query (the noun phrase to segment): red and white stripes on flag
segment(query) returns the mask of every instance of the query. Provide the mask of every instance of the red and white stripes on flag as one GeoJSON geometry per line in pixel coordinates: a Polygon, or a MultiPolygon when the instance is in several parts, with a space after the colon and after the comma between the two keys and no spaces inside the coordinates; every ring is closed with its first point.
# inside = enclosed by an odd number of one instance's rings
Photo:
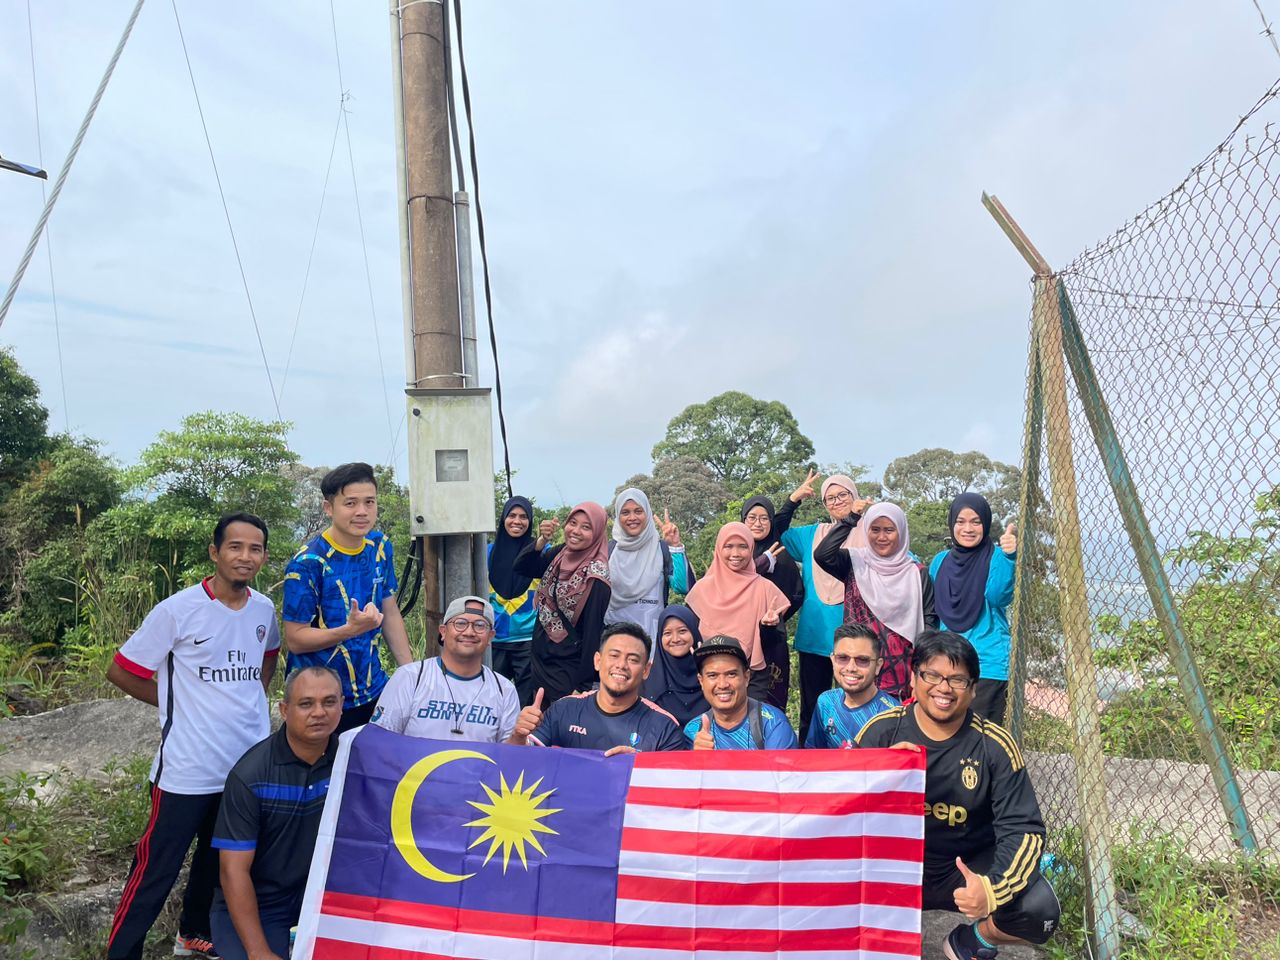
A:
{"type": "MultiPolygon", "coordinates": [[[[340,751],[313,867],[295,957],[310,960],[761,960],[902,960],[921,956],[921,880],[923,859],[925,760],[922,753],[888,750],[795,750],[636,754],[624,805],[614,922],[567,920],[356,897],[323,888],[330,865],[324,846],[341,800],[345,755],[340,751]]],[[[574,897],[574,890],[557,890],[557,897],[574,897]]]]}

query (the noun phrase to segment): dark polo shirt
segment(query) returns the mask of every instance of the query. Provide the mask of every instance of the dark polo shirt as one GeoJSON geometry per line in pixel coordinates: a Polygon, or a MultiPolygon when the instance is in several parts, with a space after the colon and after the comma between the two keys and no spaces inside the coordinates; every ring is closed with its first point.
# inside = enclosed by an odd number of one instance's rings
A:
{"type": "MultiPolygon", "coordinates": [[[[283,726],[276,733],[249,749],[231,770],[226,783],[211,845],[218,850],[255,851],[250,873],[260,909],[295,900],[301,903],[337,747],[337,735],[331,736],[325,753],[311,766],[296,756],[289,745],[283,726]]],[[[220,885],[214,897],[214,908],[223,908],[225,901],[220,885]]]]}

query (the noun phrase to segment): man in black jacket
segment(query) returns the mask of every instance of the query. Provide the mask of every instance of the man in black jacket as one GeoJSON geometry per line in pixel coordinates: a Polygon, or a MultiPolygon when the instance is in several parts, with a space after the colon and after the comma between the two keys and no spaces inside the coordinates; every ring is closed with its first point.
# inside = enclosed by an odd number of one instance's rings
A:
{"type": "Polygon", "coordinates": [[[979,657],[968,640],[952,632],[928,632],[917,639],[912,659],[914,703],[883,712],[866,723],[856,739],[859,746],[927,750],[923,909],[957,910],[973,922],[956,926],[943,947],[948,960],[995,960],[1000,945],[1022,942],[1045,943],[1057,927],[1060,909],[1055,893],[1038,871],[1046,828],[1020,751],[1007,730],[971,712],[975,681],[979,675],[979,657]]]}

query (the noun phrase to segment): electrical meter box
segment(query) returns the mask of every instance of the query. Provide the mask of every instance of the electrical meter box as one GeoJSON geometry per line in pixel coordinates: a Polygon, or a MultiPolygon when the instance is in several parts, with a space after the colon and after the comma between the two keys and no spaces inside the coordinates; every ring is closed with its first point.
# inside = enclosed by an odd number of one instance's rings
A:
{"type": "Polygon", "coordinates": [[[491,395],[490,388],[462,388],[454,389],[407,389],[409,459],[410,531],[414,536],[489,533],[495,529],[491,395]]]}

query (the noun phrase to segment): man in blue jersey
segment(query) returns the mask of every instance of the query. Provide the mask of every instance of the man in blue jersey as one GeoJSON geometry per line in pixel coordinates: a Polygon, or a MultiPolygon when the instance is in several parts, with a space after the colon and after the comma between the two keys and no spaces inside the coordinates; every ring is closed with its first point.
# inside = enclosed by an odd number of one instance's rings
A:
{"type": "Polygon", "coordinates": [[[692,652],[698,661],[698,675],[705,699],[711,706],[711,710],[689,721],[683,731],[694,750],[723,749],[790,749],[798,746],[797,737],[782,711],[747,696],[750,661],[740,642],[735,638],[719,635],[703,639],[692,652]]]}
{"type": "Polygon", "coordinates": [[[819,696],[804,744],[805,748],[854,748],[856,736],[866,722],[881,712],[900,705],[897,699],[878,689],[877,680],[884,661],[884,643],[872,627],[862,623],[847,623],[836,629],[831,659],[838,688],[824,692],[819,696]]]}
{"type": "Polygon", "coordinates": [[[640,694],[649,672],[652,640],[641,626],[630,621],[608,625],[602,632],[600,649],[593,657],[600,681],[597,689],[560,698],[543,713],[541,709],[542,689],[537,690],[533,704],[520,712],[510,743],[603,750],[606,756],[645,751],[683,750],[686,746],[675,718],[640,694]]]}
{"type": "Polygon", "coordinates": [[[321,481],[320,488],[330,526],[300,549],[285,569],[283,614],[288,673],[303,666],[324,666],[336,670],[343,685],[344,707],[338,733],[368,722],[387,679],[379,654],[384,637],[398,666],[412,661],[406,629],[396,601],[397,585],[391,541],[375,527],[378,518],[377,487],[372,467],[365,463],[348,463],[331,470],[321,481]]]}

